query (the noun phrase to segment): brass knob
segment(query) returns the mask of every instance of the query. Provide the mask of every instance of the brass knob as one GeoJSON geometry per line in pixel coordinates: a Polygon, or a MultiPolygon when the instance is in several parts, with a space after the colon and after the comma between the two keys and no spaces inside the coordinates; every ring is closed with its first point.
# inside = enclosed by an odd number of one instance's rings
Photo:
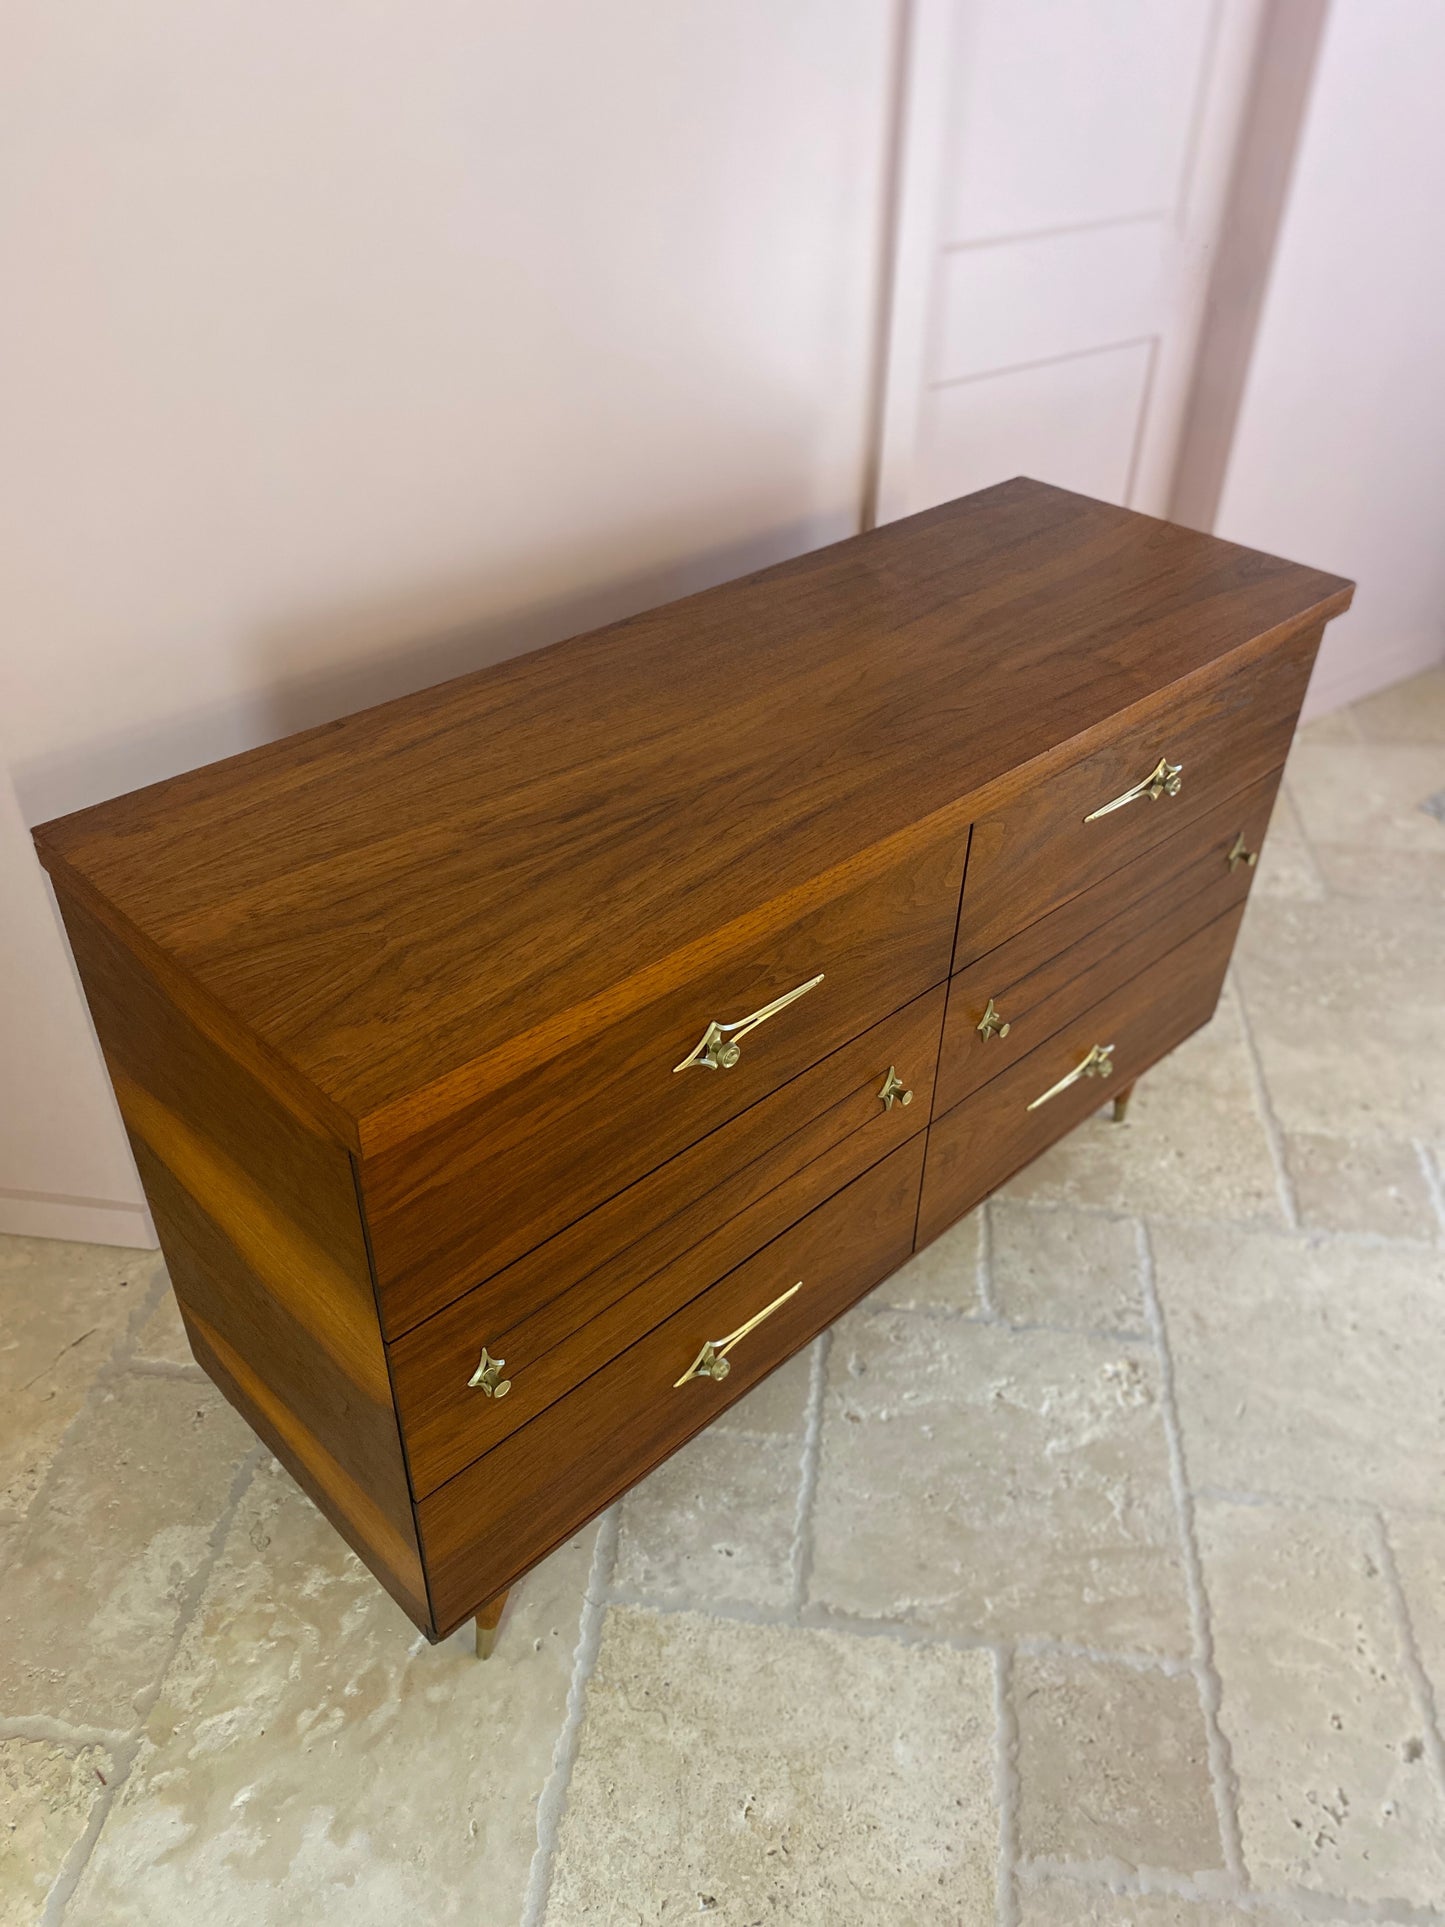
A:
{"type": "Polygon", "coordinates": [[[892,1110],[895,1100],[905,1107],[912,1102],[913,1094],[911,1089],[905,1088],[903,1080],[899,1077],[894,1066],[890,1065],[884,1082],[877,1094],[886,1110],[892,1110]]]}
{"type": "Polygon", "coordinates": [[[1162,757],[1160,763],[1152,774],[1147,786],[1147,793],[1151,800],[1157,800],[1162,796],[1175,797],[1179,795],[1182,787],[1182,765],[1171,764],[1162,757]]]}
{"type": "Polygon", "coordinates": [[[477,1369],[468,1381],[469,1387],[481,1389],[488,1398],[506,1396],[511,1388],[511,1380],[500,1378],[505,1366],[505,1359],[492,1359],[484,1346],[477,1369]]]}
{"type": "Polygon", "coordinates": [[[1246,849],[1242,831],[1237,834],[1233,844],[1227,854],[1226,860],[1232,873],[1241,861],[1249,868],[1255,867],[1259,852],[1246,849]]]}
{"type": "Polygon", "coordinates": [[[995,1004],[994,999],[990,996],[982,1018],[975,1028],[986,1041],[995,1035],[1002,1039],[1009,1035],[1011,1024],[1003,1019],[995,1004]]]}

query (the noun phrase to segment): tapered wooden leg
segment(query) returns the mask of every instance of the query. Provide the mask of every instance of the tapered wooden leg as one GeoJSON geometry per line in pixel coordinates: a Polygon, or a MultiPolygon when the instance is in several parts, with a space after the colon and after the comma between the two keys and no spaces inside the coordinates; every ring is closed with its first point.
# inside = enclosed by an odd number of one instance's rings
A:
{"type": "Polygon", "coordinates": [[[505,1590],[492,1599],[476,1615],[476,1651],[479,1660],[486,1660],[492,1655],[498,1634],[498,1630],[510,1593],[505,1590]]]}
{"type": "Polygon", "coordinates": [[[1113,1101],[1112,1122],[1119,1123],[1124,1121],[1136,1085],[1131,1083],[1116,1094],[1113,1101]]]}

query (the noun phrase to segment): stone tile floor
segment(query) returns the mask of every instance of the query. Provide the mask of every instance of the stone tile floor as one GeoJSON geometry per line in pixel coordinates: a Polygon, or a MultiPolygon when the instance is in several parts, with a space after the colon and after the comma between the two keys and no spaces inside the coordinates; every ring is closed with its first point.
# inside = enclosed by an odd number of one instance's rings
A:
{"type": "Polygon", "coordinates": [[[1445,1919],[1445,824],[1419,806],[1445,786],[1445,670],[1307,728],[1296,747],[1229,986],[1214,1023],[1142,1083],[1126,1124],[1091,1120],[525,1582],[486,1667],[462,1636],[429,1649],[192,1366],[155,1256],[10,1239],[0,1252],[0,1923],[250,1927],[466,1922],[486,1927],[719,1923],[1196,1927],[1445,1919]]]}

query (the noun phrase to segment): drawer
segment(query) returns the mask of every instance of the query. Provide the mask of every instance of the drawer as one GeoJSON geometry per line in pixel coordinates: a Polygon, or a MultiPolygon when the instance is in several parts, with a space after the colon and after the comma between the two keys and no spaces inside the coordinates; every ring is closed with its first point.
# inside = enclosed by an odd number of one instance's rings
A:
{"type": "Polygon", "coordinates": [[[395,1341],[389,1349],[393,1385],[415,1494],[424,1496],[556,1401],[678,1308],[927,1126],[945,993],[941,984],[561,1234],[395,1341]],[[503,1363],[508,1393],[498,1398],[471,1384],[483,1349],[503,1363]],[[912,1100],[885,1106],[880,1097],[890,1068],[897,1066],[912,1100]]]}
{"type": "Polygon", "coordinates": [[[1312,664],[1318,634],[1311,632],[1257,660],[1161,695],[1122,714],[1104,746],[1037,782],[1000,811],[974,824],[953,969],[962,969],[1136,857],[1161,843],[1284,762],[1312,664]],[[1150,794],[1147,779],[1163,761],[1179,767],[1178,794],[1150,794]]]}
{"type": "MultiPolygon", "coordinates": [[[[599,1012],[572,1052],[539,1065],[432,1131],[360,1163],[358,1168],[385,1332],[403,1332],[738,1115],[948,975],[967,834],[955,827],[880,863],[875,852],[829,886],[835,893],[764,937],[718,939],[710,964],[632,1009],[599,1012]],[[717,1069],[695,1060],[710,1025],[735,1025],[807,985],[812,985],[744,1035],[723,1032],[723,1046],[735,1045],[736,1061],[717,1069]]],[[[673,1195],[672,1210],[689,1200],[673,1195]]]]}
{"type": "Polygon", "coordinates": [[[607,1366],[418,1505],[417,1513],[437,1627],[445,1633],[568,1536],[808,1341],[910,1256],[924,1146],[921,1135],[910,1141],[665,1321],[607,1366]],[[801,1281],[801,1285],[728,1352],[726,1377],[684,1377],[707,1341],[723,1341],[801,1281]]]}
{"type": "Polygon", "coordinates": [[[1185,829],[1072,899],[952,978],[937,1080],[936,1110],[946,1112],[1193,933],[1246,898],[1280,780],[1277,770],[1191,822],[1185,829]]]}
{"type": "Polygon", "coordinates": [[[970,1210],[1006,1180],[1208,1020],[1215,1009],[1243,911],[1241,903],[1152,964],[1141,976],[1122,986],[933,1123],[930,1130],[919,1222],[920,1247],[970,1210]],[[1084,1062],[1092,1048],[1113,1045],[1110,1076],[1083,1075],[1032,1110],[1030,1106],[1084,1062]]]}

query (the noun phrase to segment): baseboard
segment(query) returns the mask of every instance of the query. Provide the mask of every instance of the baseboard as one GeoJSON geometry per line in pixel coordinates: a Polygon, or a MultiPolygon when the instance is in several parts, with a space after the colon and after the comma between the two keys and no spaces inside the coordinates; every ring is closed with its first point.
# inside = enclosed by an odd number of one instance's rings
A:
{"type": "Polygon", "coordinates": [[[1331,649],[1332,635],[1328,630],[1303,704],[1302,721],[1308,721],[1344,707],[1357,700],[1442,664],[1445,660],[1438,634],[1417,635],[1363,649],[1355,635],[1340,635],[1337,648],[1331,649]]]}
{"type": "Polygon", "coordinates": [[[144,1205],[0,1190],[0,1235],[25,1236],[153,1250],[159,1245],[150,1216],[144,1205]]]}

